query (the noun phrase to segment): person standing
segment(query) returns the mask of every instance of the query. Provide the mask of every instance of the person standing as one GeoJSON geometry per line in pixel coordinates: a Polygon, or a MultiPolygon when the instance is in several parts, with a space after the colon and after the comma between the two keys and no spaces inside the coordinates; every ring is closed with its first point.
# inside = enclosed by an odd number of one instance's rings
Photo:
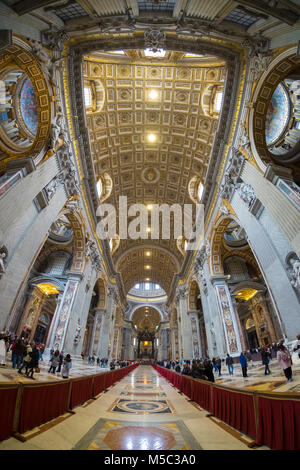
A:
{"type": "Polygon", "coordinates": [[[57,349],[54,353],[53,357],[50,360],[50,367],[48,371],[48,373],[49,373],[53,372],[51,373],[55,374],[56,368],[59,364],[59,352],[57,349]]]}
{"type": "Polygon", "coordinates": [[[221,370],[222,364],[221,359],[218,355],[216,359],[216,364],[218,372],[219,372],[219,376],[221,376],[221,370]]]}
{"type": "Polygon", "coordinates": [[[6,354],[7,348],[6,341],[6,337],[4,333],[1,333],[0,336],[0,365],[1,367],[5,367],[6,365],[6,354]]]}
{"type": "Polygon", "coordinates": [[[27,376],[28,367],[31,360],[32,347],[30,343],[26,345],[26,355],[23,360],[23,362],[21,366],[18,370],[18,373],[22,374],[22,370],[25,366],[25,373],[27,376]]]}
{"type": "Polygon", "coordinates": [[[244,378],[248,377],[247,372],[247,363],[246,352],[242,352],[239,358],[242,369],[242,373],[244,378]]]}
{"type": "Polygon", "coordinates": [[[233,364],[233,358],[228,354],[230,353],[227,353],[226,362],[227,368],[228,366],[228,371],[230,376],[233,375],[233,369],[234,371],[233,364]]]}
{"type": "Polygon", "coordinates": [[[268,348],[264,347],[266,348],[262,348],[261,352],[262,364],[265,365],[265,375],[271,374],[271,372],[269,368],[270,356],[268,349],[268,348]]]}
{"type": "Polygon", "coordinates": [[[39,354],[39,350],[35,347],[37,346],[33,345],[32,352],[30,353],[31,359],[29,363],[28,364],[28,368],[25,374],[27,377],[32,379],[35,380],[33,377],[34,372],[35,371],[33,370],[38,368],[39,354]]]}
{"type": "Polygon", "coordinates": [[[69,378],[69,372],[72,366],[71,358],[70,354],[67,354],[63,361],[62,369],[61,374],[62,372],[62,377],[65,379],[69,378]]]}
{"type": "Polygon", "coordinates": [[[13,344],[11,348],[12,352],[12,367],[15,369],[17,365],[18,370],[20,368],[23,360],[24,350],[25,352],[25,346],[20,338],[18,338],[13,344]]]}
{"type": "Polygon", "coordinates": [[[58,367],[56,372],[59,373],[61,372],[61,368],[63,363],[64,355],[64,354],[63,350],[62,350],[59,355],[59,362],[58,367]]]}
{"type": "Polygon", "coordinates": [[[288,382],[290,382],[293,380],[292,377],[292,361],[290,353],[287,347],[285,347],[283,343],[279,343],[278,348],[277,359],[279,363],[279,364],[283,371],[288,382]]]}
{"type": "Polygon", "coordinates": [[[204,361],[204,374],[208,379],[208,381],[213,382],[215,382],[213,370],[213,365],[209,358],[208,360],[207,357],[204,361]]]}

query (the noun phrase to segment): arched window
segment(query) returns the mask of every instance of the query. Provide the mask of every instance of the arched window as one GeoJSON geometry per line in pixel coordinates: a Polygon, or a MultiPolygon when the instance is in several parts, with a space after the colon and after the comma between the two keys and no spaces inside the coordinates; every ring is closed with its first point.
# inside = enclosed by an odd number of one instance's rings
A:
{"type": "Polygon", "coordinates": [[[101,198],[103,190],[103,186],[102,179],[100,178],[97,183],[96,186],[99,199],[101,198]]]}
{"type": "Polygon", "coordinates": [[[101,112],[104,104],[105,95],[103,86],[100,80],[84,80],[84,99],[86,111],[88,114],[101,112]]]}

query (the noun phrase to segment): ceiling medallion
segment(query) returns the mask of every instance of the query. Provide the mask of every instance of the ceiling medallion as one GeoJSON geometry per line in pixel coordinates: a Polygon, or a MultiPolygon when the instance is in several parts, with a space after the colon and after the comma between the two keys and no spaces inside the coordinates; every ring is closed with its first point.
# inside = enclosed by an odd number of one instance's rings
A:
{"type": "Polygon", "coordinates": [[[141,176],[143,181],[146,183],[155,183],[159,180],[160,176],[160,175],[159,171],[155,168],[149,168],[149,167],[144,169],[141,176]]]}

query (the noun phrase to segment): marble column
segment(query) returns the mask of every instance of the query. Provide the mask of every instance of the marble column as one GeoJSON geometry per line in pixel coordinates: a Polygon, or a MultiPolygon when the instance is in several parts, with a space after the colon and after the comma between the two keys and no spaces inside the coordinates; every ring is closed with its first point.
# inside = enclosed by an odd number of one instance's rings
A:
{"type": "Polygon", "coordinates": [[[248,161],[245,160],[241,176],[244,182],[251,185],[254,191],[256,196],[263,205],[269,212],[282,231],[286,236],[295,252],[300,259],[300,222],[299,211],[282,191],[270,181],[264,177],[258,169],[248,161]]]}
{"type": "Polygon", "coordinates": [[[90,343],[89,352],[90,356],[94,353],[97,358],[99,351],[99,347],[100,333],[102,320],[103,312],[101,309],[97,309],[94,314],[94,318],[92,334],[90,343]]]}
{"type": "Polygon", "coordinates": [[[245,335],[242,327],[238,312],[237,307],[235,296],[236,295],[231,295],[231,300],[232,304],[235,314],[238,328],[241,344],[242,351],[246,351],[248,349],[246,343],[245,335]]]}
{"type": "Polygon", "coordinates": [[[61,302],[63,297],[63,292],[60,292],[58,296],[56,301],[57,303],[56,307],[52,320],[47,338],[46,345],[46,349],[48,349],[53,335],[53,332],[57,324],[58,318],[58,314],[60,307],[61,302]]]}
{"type": "Polygon", "coordinates": [[[212,279],[216,295],[218,301],[219,313],[223,326],[223,331],[225,339],[226,348],[226,352],[232,356],[239,356],[242,349],[239,333],[236,315],[235,311],[232,304],[229,289],[224,276],[214,276],[212,279]]]}
{"type": "Polygon", "coordinates": [[[183,360],[191,360],[193,354],[191,341],[190,340],[190,324],[188,316],[188,307],[187,303],[188,289],[185,287],[180,287],[177,292],[178,300],[178,310],[180,313],[180,322],[181,342],[182,340],[181,347],[182,354],[181,356],[183,360]]]}
{"type": "Polygon", "coordinates": [[[113,338],[110,335],[111,327],[113,323],[115,310],[115,289],[110,287],[109,286],[107,296],[107,304],[105,314],[103,318],[101,329],[101,340],[100,349],[99,353],[101,358],[105,358],[109,359],[111,355],[112,342],[113,338]]]}
{"type": "Polygon", "coordinates": [[[189,314],[190,321],[191,325],[190,324],[191,339],[193,351],[192,358],[194,359],[198,359],[202,356],[202,352],[200,336],[199,331],[199,325],[198,312],[196,311],[190,311],[189,314]]]}
{"type": "Polygon", "coordinates": [[[72,275],[68,280],[65,289],[60,305],[59,310],[57,317],[57,323],[53,331],[53,335],[50,344],[50,348],[55,347],[53,348],[61,350],[65,348],[64,347],[65,339],[71,314],[78,288],[79,284],[78,276],[72,275]]]}

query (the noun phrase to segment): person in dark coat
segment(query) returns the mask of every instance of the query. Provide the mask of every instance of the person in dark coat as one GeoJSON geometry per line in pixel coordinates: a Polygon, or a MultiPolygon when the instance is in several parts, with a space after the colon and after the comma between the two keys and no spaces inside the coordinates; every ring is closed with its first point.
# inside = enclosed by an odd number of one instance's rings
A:
{"type": "Polygon", "coordinates": [[[31,359],[28,365],[28,368],[25,374],[27,377],[32,379],[35,380],[33,377],[34,371],[34,369],[38,367],[39,357],[39,351],[36,347],[34,344],[31,354],[30,352],[31,359]]]}
{"type": "Polygon", "coordinates": [[[262,364],[265,365],[265,375],[271,374],[271,372],[269,368],[269,364],[270,360],[269,352],[267,348],[263,348],[261,352],[262,364]]]}
{"type": "Polygon", "coordinates": [[[59,362],[58,367],[56,371],[58,373],[62,372],[61,371],[61,369],[63,362],[64,358],[64,354],[63,350],[62,350],[59,355],[59,362]]]}
{"type": "Polygon", "coordinates": [[[221,376],[221,370],[222,364],[221,359],[218,355],[216,359],[216,364],[218,372],[219,372],[219,376],[221,376]]]}
{"type": "Polygon", "coordinates": [[[25,346],[20,338],[13,343],[13,344],[11,348],[12,352],[12,367],[16,369],[16,365],[18,369],[20,368],[23,361],[23,356],[25,351],[26,354],[26,351],[25,346]]]}
{"type": "Polygon", "coordinates": [[[239,358],[242,369],[243,377],[248,377],[247,372],[247,364],[246,351],[244,354],[242,351],[239,358]]]}
{"type": "Polygon", "coordinates": [[[209,381],[214,382],[215,382],[213,371],[213,365],[209,359],[205,359],[204,364],[204,374],[208,379],[209,381]]]}
{"type": "Polygon", "coordinates": [[[227,352],[226,363],[226,364],[228,368],[229,375],[233,375],[233,359],[227,352]]]}

